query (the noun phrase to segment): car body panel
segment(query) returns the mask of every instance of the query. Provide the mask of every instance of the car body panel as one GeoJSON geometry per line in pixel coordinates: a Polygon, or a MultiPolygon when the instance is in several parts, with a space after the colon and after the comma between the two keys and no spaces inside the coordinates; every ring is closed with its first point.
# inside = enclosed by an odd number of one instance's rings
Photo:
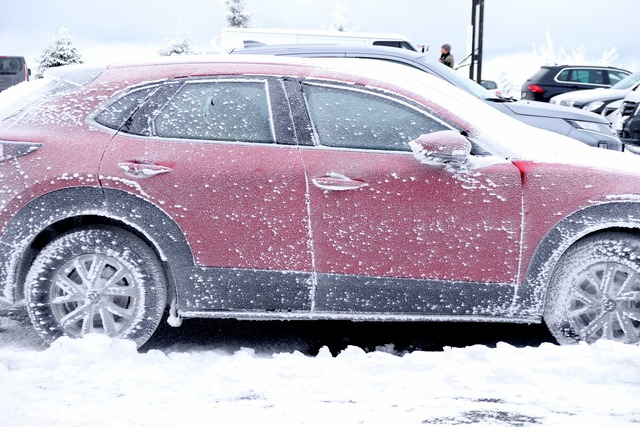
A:
{"type": "Polygon", "coordinates": [[[521,215],[520,173],[511,163],[503,162],[469,170],[451,171],[441,167],[418,164],[411,154],[366,153],[324,149],[303,149],[302,154],[310,179],[339,174],[363,183],[363,187],[345,191],[330,191],[310,185],[311,224],[314,231],[313,239],[316,271],[326,274],[490,282],[499,283],[514,283],[517,279],[521,215]],[[501,262],[490,262],[497,257],[501,262]]]}

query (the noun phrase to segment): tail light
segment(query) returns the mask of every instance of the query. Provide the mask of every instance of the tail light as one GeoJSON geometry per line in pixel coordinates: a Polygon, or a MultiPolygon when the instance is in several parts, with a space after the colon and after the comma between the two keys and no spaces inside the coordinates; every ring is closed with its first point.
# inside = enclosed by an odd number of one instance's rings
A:
{"type": "Polygon", "coordinates": [[[527,89],[533,93],[544,93],[545,91],[543,88],[538,85],[533,84],[527,86],[527,89]]]}

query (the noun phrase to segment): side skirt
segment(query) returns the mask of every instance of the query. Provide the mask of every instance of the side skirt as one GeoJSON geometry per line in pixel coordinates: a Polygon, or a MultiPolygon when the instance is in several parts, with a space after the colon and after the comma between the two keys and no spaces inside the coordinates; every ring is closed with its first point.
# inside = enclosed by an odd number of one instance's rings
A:
{"type": "Polygon", "coordinates": [[[313,287],[313,277],[310,273],[239,269],[211,268],[193,268],[180,270],[177,275],[178,314],[183,317],[232,318],[243,319],[341,319],[390,321],[401,320],[448,320],[540,323],[540,316],[531,316],[511,311],[516,287],[510,284],[492,284],[433,280],[316,274],[317,285],[313,287]]]}

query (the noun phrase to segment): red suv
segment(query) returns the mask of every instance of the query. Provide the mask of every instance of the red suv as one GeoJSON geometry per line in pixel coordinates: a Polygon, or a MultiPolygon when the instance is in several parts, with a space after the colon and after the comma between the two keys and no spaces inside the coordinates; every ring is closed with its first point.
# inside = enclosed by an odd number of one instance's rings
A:
{"type": "Polygon", "coordinates": [[[50,69],[44,81],[25,85],[26,96],[0,110],[0,247],[0,284],[5,301],[24,302],[35,327],[49,343],[62,335],[77,337],[92,332],[131,339],[140,346],[152,335],[166,310],[173,326],[185,317],[268,319],[438,320],[521,322],[545,322],[560,343],[608,339],[638,344],[640,329],[640,162],[629,154],[593,149],[576,141],[517,122],[445,82],[400,65],[329,60],[216,56],[94,68],[71,66],[50,69]]]}

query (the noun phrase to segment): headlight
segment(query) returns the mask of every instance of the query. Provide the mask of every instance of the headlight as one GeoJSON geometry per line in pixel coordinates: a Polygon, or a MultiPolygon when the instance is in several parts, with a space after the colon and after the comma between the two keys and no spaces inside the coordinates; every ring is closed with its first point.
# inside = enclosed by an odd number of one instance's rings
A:
{"type": "Polygon", "coordinates": [[[575,103],[576,99],[565,99],[560,101],[560,105],[564,106],[573,107],[574,103],[575,103]]]}
{"type": "Polygon", "coordinates": [[[583,106],[582,109],[592,112],[599,109],[599,108],[603,106],[604,102],[602,101],[597,101],[590,103],[583,106]]]}
{"type": "Polygon", "coordinates": [[[604,123],[600,123],[583,121],[573,120],[565,120],[575,128],[578,129],[590,131],[610,135],[615,133],[612,128],[604,123]]]}

